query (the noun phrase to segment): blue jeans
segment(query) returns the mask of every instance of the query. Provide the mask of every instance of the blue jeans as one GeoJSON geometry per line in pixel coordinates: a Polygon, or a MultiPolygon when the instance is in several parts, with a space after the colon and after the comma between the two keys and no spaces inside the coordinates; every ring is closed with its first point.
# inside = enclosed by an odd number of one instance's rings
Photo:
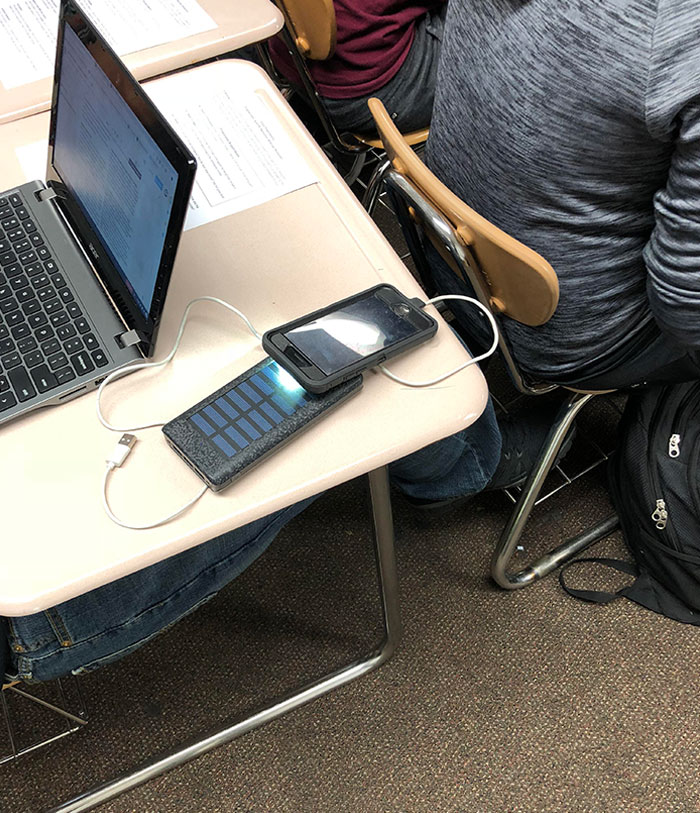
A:
{"type": "MultiPolygon", "coordinates": [[[[311,504],[312,497],[149,567],[40,613],[6,619],[11,656],[6,669],[8,676],[29,681],[45,681],[71,673],[84,673],[121,658],[173,624],[211,598],[262,554],[285,524],[311,504]]],[[[438,500],[478,492],[487,485],[499,461],[501,440],[490,400],[484,413],[473,426],[391,464],[389,470],[392,482],[409,496],[430,500],[438,500]]]]}
{"type": "Polygon", "coordinates": [[[206,602],[261,555],[284,525],[313,502],[310,498],[125,577],[39,613],[6,619],[9,628],[10,664],[7,668],[10,677],[16,676],[26,681],[45,681],[71,673],[78,674],[98,668],[126,655],[206,602]]]}

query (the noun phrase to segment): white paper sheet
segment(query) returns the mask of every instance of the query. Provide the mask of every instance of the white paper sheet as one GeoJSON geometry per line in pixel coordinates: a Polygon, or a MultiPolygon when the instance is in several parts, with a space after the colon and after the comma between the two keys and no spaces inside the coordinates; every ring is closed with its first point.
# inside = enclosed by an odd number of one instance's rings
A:
{"type": "Polygon", "coordinates": [[[316,182],[316,178],[263,98],[252,89],[238,88],[216,88],[202,95],[200,83],[192,83],[192,93],[188,93],[186,75],[180,74],[175,81],[165,81],[146,88],[155,102],[194,154],[199,163],[185,229],[189,229],[249,208],[316,182]]]}
{"type": "MultiPolygon", "coordinates": [[[[162,82],[144,86],[168,120],[194,153],[198,163],[196,178],[185,225],[185,230],[219,219],[273,199],[316,182],[316,177],[298,152],[295,146],[261,96],[251,89],[232,89],[218,88],[197,96],[187,91],[192,80],[184,73],[162,82]]],[[[18,147],[15,151],[26,180],[45,179],[48,144],[46,139],[18,147]]],[[[194,82],[190,88],[201,91],[201,84],[194,82]]]]}
{"type": "MultiPolygon", "coordinates": [[[[134,52],[216,28],[216,23],[195,0],[83,0],[82,6],[88,16],[105,36],[117,53],[122,54],[134,52]]],[[[7,90],[53,75],[59,7],[59,0],[0,0],[0,81],[7,90]]]]}
{"type": "Polygon", "coordinates": [[[15,152],[25,177],[25,181],[36,180],[44,180],[46,176],[47,161],[48,153],[48,141],[45,139],[39,141],[33,142],[16,148],[15,152]]]}

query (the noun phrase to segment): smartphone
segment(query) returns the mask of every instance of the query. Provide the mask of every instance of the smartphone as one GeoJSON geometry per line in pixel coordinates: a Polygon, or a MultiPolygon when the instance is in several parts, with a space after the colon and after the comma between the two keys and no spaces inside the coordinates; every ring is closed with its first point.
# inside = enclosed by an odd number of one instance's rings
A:
{"type": "Polygon", "coordinates": [[[322,395],[307,392],[289,373],[270,358],[267,358],[163,426],[162,430],[169,445],[199,476],[214,491],[220,491],[334,408],[360,390],[363,381],[359,375],[322,395]]]}
{"type": "Polygon", "coordinates": [[[322,393],[355,376],[362,371],[423,342],[433,336],[437,329],[437,322],[420,308],[420,300],[410,300],[390,284],[381,284],[266,332],[262,340],[264,350],[282,366],[311,393],[322,393]]]}

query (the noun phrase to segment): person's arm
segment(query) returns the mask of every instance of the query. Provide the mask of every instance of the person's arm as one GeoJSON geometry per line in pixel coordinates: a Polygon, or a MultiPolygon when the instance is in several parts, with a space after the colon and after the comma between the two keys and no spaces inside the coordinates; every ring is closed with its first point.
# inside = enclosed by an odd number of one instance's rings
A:
{"type": "Polygon", "coordinates": [[[654,201],[656,224],[643,254],[648,271],[647,292],[652,312],[661,330],[682,346],[700,347],[700,103],[686,106],[681,113],[671,165],[666,186],[656,194],[654,201]]]}
{"type": "Polygon", "coordinates": [[[651,48],[646,93],[646,120],[651,136],[674,146],[666,186],[657,192],[654,201],[656,224],[643,255],[648,269],[647,292],[652,312],[661,330],[684,347],[700,347],[700,21],[697,10],[697,0],[658,0],[651,48]]]}

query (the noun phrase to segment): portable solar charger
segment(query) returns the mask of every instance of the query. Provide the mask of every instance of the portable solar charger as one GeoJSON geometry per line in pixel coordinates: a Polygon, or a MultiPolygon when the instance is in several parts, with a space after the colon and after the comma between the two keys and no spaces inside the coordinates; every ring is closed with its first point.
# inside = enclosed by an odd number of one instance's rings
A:
{"type": "Polygon", "coordinates": [[[269,357],[253,367],[163,426],[162,430],[169,444],[213,491],[220,491],[336,406],[361,389],[362,379],[360,375],[322,394],[309,393],[287,372],[269,357]]]}

